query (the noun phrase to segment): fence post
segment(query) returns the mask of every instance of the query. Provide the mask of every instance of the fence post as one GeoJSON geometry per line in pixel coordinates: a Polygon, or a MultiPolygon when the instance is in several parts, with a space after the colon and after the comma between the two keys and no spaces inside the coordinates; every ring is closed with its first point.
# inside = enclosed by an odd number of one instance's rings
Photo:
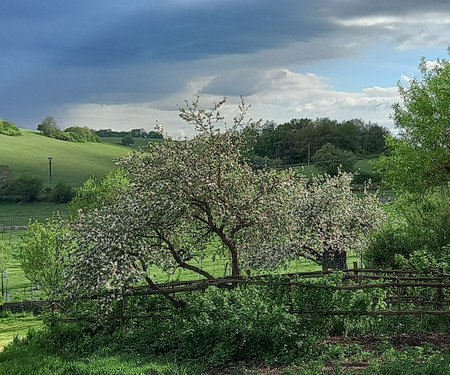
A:
{"type": "Polygon", "coordinates": [[[292,277],[294,276],[290,275],[289,276],[289,293],[288,297],[289,305],[289,313],[292,313],[293,309],[293,301],[292,296],[293,290],[292,277]]]}
{"type": "Polygon", "coordinates": [[[397,283],[397,292],[398,304],[398,308],[397,306],[398,311],[401,311],[401,289],[399,276],[397,275],[396,281],[397,283]]]}
{"type": "Polygon", "coordinates": [[[123,296],[121,303],[121,316],[120,321],[121,331],[121,335],[124,336],[125,334],[126,329],[125,324],[125,297],[123,296]]]}
{"type": "MultiPolygon", "coordinates": [[[[438,302],[437,307],[438,309],[442,309],[444,304],[444,288],[443,286],[439,286],[438,289],[438,298],[437,296],[438,302]]],[[[440,276],[438,279],[440,283],[440,284],[444,284],[445,278],[444,276],[440,276]]]]}
{"type": "Polygon", "coordinates": [[[358,265],[357,261],[354,261],[353,264],[353,272],[356,277],[356,281],[358,285],[360,282],[359,277],[357,277],[358,275],[358,265]]]}

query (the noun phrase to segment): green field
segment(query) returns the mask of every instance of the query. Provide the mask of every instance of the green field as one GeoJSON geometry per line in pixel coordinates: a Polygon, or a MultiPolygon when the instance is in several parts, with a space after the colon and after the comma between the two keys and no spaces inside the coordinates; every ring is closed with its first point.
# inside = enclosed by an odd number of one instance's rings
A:
{"type": "MultiPolygon", "coordinates": [[[[3,280],[3,289],[4,293],[8,293],[8,302],[12,302],[35,299],[42,299],[44,296],[41,290],[36,290],[34,286],[33,289],[30,281],[26,276],[20,265],[20,247],[22,240],[22,238],[25,234],[25,230],[15,230],[11,231],[4,231],[0,232],[0,239],[9,245],[9,260],[6,269],[7,273],[5,278],[3,280]]],[[[2,282],[0,273],[0,283],[2,282]]]]}
{"type": "MultiPolygon", "coordinates": [[[[361,159],[357,160],[354,166],[354,170],[357,171],[368,173],[372,173],[373,169],[370,163],[370,159],[361,159]]],[[[300,171],[304,174],[308,176],[319,173],[319,170],[313,165],[304,165],[306,166],[301,166],[293,167],[293,169],[300,171]]]]}
{"type": "Polygon", "coordinates": [[[76,143],[63,141],[50,138],[41,135],[36,131],[21,129],[23,135],[15,137],[0,135],[0,163],[8,165],[16,178],[25,173],[42,178],[46,188],[49,184],[49,161],[48,157],[52,157],[52,186],[60,181],[79,187],[88,177],[95,175],[102,178],[109,170],[116,168],[113,159],[127,154],[131,148],[107,143],[76,143]]]}
{"type": "Polygon", "coordinates": [[[39,328],[43,326],[42,322],[39,317],[35,316],[31,314],[15,314],[10,316],[0,317],[0,351],[16,337],[25,337],[30,328],[39,328]]]}
{"type": "Polygon", "coordinates": [[[36,219],[42,222],[47,218],[52,217],[53,212],[59,211],[63,216],[67,214],[68,208],[68,204],[59,204],[47,202],[34,202],[24,203],[2,202],[0,204],[0,230],[5,229],[9,229],[13,226],[23,226],[27,225],[30,219],[36,219]]]}

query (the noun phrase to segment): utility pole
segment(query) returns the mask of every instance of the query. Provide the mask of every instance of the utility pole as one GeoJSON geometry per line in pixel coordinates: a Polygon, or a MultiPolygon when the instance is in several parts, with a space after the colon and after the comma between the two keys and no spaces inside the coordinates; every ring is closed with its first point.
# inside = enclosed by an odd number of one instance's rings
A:
{"type": "Polygon", "coordinates": [[[311,159],[311,142],[308,142],[308,166],[310,165],[311,159]]]}
{"type": "Polygon", "coordinates": [[[52,159],[53,159],[52,157],[48,157],[49,163],[49,186],[51,190],[52,184],[52,159]]]}

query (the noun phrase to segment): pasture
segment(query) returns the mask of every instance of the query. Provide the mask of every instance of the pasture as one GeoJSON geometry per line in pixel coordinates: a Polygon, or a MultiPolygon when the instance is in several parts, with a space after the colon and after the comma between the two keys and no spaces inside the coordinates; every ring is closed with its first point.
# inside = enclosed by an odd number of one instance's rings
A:
{"type": "Polygon", "coordinates": [[[31,218],[44,222],[46,218],[52,217],[53,213],[58,211],[64,216],[67,214],[68,208],[67,204],[59,204],[47,202],[34,202],[24,203],[2,202],[0,204],[0,229],[9,229],[14,226],[26,226],[31,218]]]}
{"type": "Polygon", "coordinates": [[[80,186],[89,177],[93,175],[102,178],[107,172],[116,167],[112,159],[126,155],[131,149],[126,147],[107,143],[76,143],[63,141],[45,137],[36,131],[21,129],[23,136],[11,137],[0,135],[0,163],[8,165],[16,178],[25,173],[42,178],[45,187],[49,187],[49,157],[52,157],[52,186],[56,185],[59,181],[67,183],[73,186],[80,186]]]}

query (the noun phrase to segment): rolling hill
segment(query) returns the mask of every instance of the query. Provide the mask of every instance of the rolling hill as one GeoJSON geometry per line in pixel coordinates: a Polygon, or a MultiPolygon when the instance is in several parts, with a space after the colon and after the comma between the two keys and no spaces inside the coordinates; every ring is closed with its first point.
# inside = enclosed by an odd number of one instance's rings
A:
{"type": "Polygon", "coordinates": [[[16,178],[25,173],[42,178],[44,182],[44,186],[48,186],[49,176],[49,161],[48,157],[52,157],[52,185],[60,181],[67,183],[73,186],[80,186],[85,179],[93,175],[101,178],[110,170],[116,168],[113,159],[127,154],[131,148],[107,143],[76,143],[57,140],[40,135],[37,131],[21,129],[23,136],[12,137],[0,134],[0,164],[7,164],[16,178]]]}

